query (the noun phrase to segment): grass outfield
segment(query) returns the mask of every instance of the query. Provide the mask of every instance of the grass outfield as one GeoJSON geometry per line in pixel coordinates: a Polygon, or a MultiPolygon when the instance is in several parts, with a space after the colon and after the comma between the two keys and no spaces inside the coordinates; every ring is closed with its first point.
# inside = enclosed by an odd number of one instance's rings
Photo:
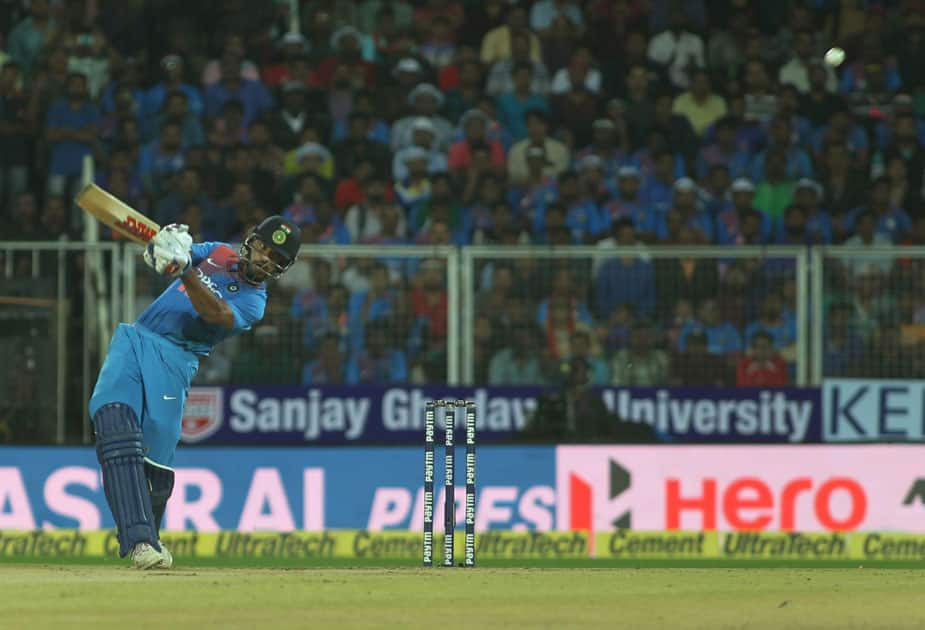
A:
{"type": "Polygon", "coordinates": [[[925,628],[925,572],[905,569],[826,569],[556,568],[528,569],[481,567],[474,570],[426,570],[408,567],[352,568],[244,568],[184,566],[168,572],[136,572],[119,562],[92,565],[0,564],[0,611],[3,627],[45,628],[155,626],[164,628],[247,627],[469,627],[732,628],[925,628]]]}

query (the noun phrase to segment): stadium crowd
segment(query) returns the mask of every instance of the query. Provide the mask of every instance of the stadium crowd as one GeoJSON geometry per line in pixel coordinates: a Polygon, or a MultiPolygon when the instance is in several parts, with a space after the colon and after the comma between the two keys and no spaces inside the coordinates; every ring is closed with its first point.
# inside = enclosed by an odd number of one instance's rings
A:
{"type": "MultiPolygon", "coordinates": [[[[561,361],[581,360],[594,384],[781,385],[793,380],[796,289],[792,265],[745,259],[649,259],[646,245],[925,245],[922,187],[925,170],[925,3],[920,1],[572,0],[397,0],[310,0],[299,3],[298,29],[292,29],[288,1],[158,2],[31,0],[25,10],[12,1],[0,4],[5,31],[0,74],[0,240],[80,238],[81,214],[68,202],[79,184],[84,156],[94,156],[96,182],[161,223],[186,222],[199,240],[235,240],[264,216],[280,212],[302,225],[304,244],[598,245],[601,259],[488,261],[476,270],[475,380],[481,384],[555,383],[561,361]],[[848,61],[837,68],[822,61],[826,49],[844,47],[848,61]],[[633,255],[606,256],[617,245],[633,255]]],[[[331,383],[434,382],[445,379],[447,320],[446,268],[438,258],[418,261],[309,258],[279,286],[264,325],[246,337],[225,366],[218,360],[202,376],[219,381],[331,383]]],[[[920,375],[917,327],[925,323],[921,265],[871,255],[838,267],[826,278],[826,375],[920,375]]],[[[16,272],[28,273],[31,258],[21,257],[16,272]]]]}

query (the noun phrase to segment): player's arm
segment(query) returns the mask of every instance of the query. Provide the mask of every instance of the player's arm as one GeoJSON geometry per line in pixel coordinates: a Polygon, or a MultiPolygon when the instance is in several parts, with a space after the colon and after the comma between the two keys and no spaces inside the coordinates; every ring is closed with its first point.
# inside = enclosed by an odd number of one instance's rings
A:
{"type": "Polygon", "coordinates": [[[201,282],[194,267],[190,267],[182,276],[187,295],[198,314],[207,323],[220,326],[227,329],[235,328],[235,315],[229,304],[217,296],[201,282]]]}

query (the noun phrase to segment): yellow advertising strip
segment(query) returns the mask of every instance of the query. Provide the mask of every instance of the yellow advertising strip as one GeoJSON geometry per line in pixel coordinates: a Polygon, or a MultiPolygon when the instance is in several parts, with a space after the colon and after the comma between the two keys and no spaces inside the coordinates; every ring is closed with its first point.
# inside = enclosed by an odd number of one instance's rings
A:
{"type": "Polygon", "coordinates": [[[595,538],[595,557],[602,558],[643,559],[711,559],[719,557],[718,536],[716,532],[653,532],[626,530],[621,530],[611,533],[597,534],[595,538]]]}
{"type": "MultiPolygon", "coordinates": [[[[835,533],[721,532],[654,532],[623,530],[595,535],[593,556],[600,559],[647,560],[763,560],[820,562],[846,560],[889,562],[925,562],[925,535],[869,532],[835,533]]],[[[375,560],[379,559],[418,560],[422,555],[422,537],[420,532],[398,531],[330,530],[321,532],[164,532],[162,539],[176,557],[182,559],[199,558],[272,561],[340,559],[375,560]]],[[[119,551],[115,531],[38,530],[32,531],[0,531],[0,560],[33,559],[53,561],[57,558],[116,558],[119,551]]],[[[529,532],[489,531],[476,536],[477,559],[548,560],[587,559],[593,555],[589,537],[586,532],[529,532]]],[[[457,557],[461,559],[464,543],[463,534],[456,534],[457,557]]],[[[435,537],[436,561],[441,561],[442,535],[435,537]]]]}
{"type": "Polygon", "coordinates": [[[850,560],[848,535],[838,533],[754,532],[733,532],[722,534],[719,557],[724,559],[747,560],[805,560],[809,561],[832,560],[850,560]]]}
{"type": "MultiPolygon", "coordinates": [[[[373,532],[362,530],[330,530],[322,532],[292,532],[286,533],[264,532],[245,533],[241,532],[164,532],[161,538],[176,558],[212,558],[281,560],[339,558],[372,560],[377,559],[418,559],[422,557],[422,536],[420,532],[397,531],[373,532]]],[[[74,557],[96,558],[118,556],[118,543],[114,531],[109,531],[37,530],[33,531],[0,531],[0,559],[74,557]]],[[[482,559],[573,559],[588,558],[590,549],[588,534],[581,532],[522,532],[495,531],[478,534],[476,538],[476,557],[482,559]]],[[[455,547],[460,558],[464,548],[464,533],[455,536],[455,547]]],[[[437,535],[434,540],[439,559],[443,536],[437,535]]]]}

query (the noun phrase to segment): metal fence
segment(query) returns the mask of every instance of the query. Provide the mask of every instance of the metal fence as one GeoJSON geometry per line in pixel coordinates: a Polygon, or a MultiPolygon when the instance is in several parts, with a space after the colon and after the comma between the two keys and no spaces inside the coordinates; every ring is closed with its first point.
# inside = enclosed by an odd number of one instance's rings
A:
{"type": "Polygon", "coordinates": [[[81,412],[88,398],[114,323],[120,319],[120,284],[116,275],[121,266],[121,248],[115,243],[94,244],[56,241],[22,243],[0,242],[0,356],[4,359],[0,368],[0,441],[48,443],[89,439],[89,426],[81,412]],[[94,261],[104,273],[94,273],[94,261]]]}
{"type": "Polygon", "coordinates": [[[806,385],[808,374],[808,254],[804,248],[764,247],[709,248],[637,247],[504,248],[474,247],[462,248],[463,336],[463,379],[467,382],[498,384],[562,384],[584,377],[594,385],[751,385],[752,374],[742,366],[764,360],[779,362],[786,383],[806,385]]]}
{"type": "Polygon", "coordinates": [[[882,247],[827,247],[814,249],[812,253],[812,320],[813,327],[812,380],[819,383],[825,378],[839,377],[919,379],[925,368],[925,247],[882,247]]]}

